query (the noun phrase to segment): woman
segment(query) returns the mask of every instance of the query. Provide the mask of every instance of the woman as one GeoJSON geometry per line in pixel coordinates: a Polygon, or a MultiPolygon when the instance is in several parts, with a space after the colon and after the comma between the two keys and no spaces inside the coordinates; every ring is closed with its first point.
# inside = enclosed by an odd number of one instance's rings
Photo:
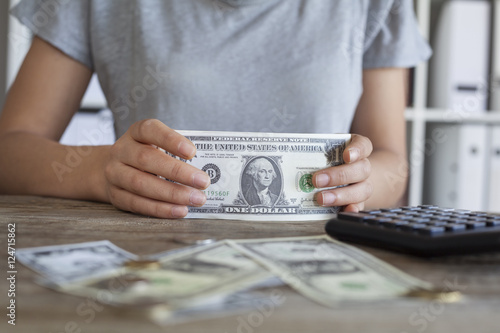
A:
{"type": "Polygon", "coordinates": [[[194,144],[171,129],[323,133],[351,132],[354,138],[344,153],[345,165],[318,171],[313,175],[313,184],[319,188],[350,184],[345,187],[322,191],[316,200],[323,206],[343,206],[348,211],[395,205],[404,193],[407,177],[404,110],[405,104],[406,69],[429,57],[431,51],[418,32],[410,1],[382,0],[267,0],[180,0],[78,1],[22,1],[12,12],[37,35],[10,92],[0,118],[0,193],[46,195],[109,202],[123,210],[166,218],[186,216],[188,206],[202,206],[206,199],[201,190],[209,185],[209,177],[200,170],[169,157],[150,146],[156,145],[177,156],[188,159],[195,155],[194,144]],[[110,108],[113,112],[118,140],[111,146],[82,147],[78,149],[79,158],[72,158],[76,148],[60,145],[58,141],[79,104],[93,71],[97,73],[110,108]],[[165,182],[153,175],[160,175],[179,183],[165,182]]]}

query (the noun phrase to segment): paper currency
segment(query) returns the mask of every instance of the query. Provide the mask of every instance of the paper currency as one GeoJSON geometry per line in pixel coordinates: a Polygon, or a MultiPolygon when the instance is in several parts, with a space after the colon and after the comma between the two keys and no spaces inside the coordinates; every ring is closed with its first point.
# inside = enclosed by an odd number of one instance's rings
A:
{"type": "Polygon", "coordinates": [[[229,219],[285,221],[298,220],[326,220],[338,211],[338,207],[320,207],[315,200],[315,194],[319,191],[312,186],[312,174],[320,169],[343,164],[343,152],[350,139],[350,134],[285,134],[228,132],[178,131],[193,142],[197,149],[197,155],[191,160],[184,161],[208,173],[211,179],[211,184],[204,192],[208,198],[204,207],[190,207],[187,218],[222,218],[229,219]]]}
{"type": "Polygon", "coordinates": [[[250,287],[272,278],[274,276],[251,259],[246,257],[224,242],[191,248],[182,252],[177,252],[164,258],[159,259],[159,265],[153,266],[149,265],[126,267],[116,271],[108,277],[60,286],[59,290],[76,295],[96,298],[103,303],[108,303],[114,305],[128,305],[139,306],[165,304],[172,309],[183,308],[205,302],[209,299],[223,297],[250,287]]]}
{"type": "Polygon", "coordinates": [[[138,260],[137,256],[120,248],[108,241],[97,241],[95,242],[90,242],[52,246],[19,249],[17,253],[17,259],[26,266],[40,273],[54,283],[65,283],[88,279],[104,275],[121,267],[126,262],[132,260],[138,260]]]}
{"type": "Polygon", "coordinates": [[[326,236],[304,237],[244,240],[229,240],[228,244],[260,263],[270,271],[299,292],[321,304],[332,307],[338,305],[339,302],[385,300],[404,296],[412,290],[430,290],[433,286],[408,275],[372,256],[351,246],[336,241],[326,236]]]}
{"type": "Polygon", "coordinates": [[[253,311],[259,311],[269,315],[278,307],[284,303],[283,293],[276,288],[266,292],[258,291],[245,291],[239,292],[192,306],[173,310],[161,305],[152,308],[149,314],[150,319],[161,326],[171,325],[208,319],[215,318],[253,311]]]}
{"type": "Polygon", "coordinates": [[[429,284],[412,277],[387,264],[363,251],[322,235],[303,237],[236,240],[226,240],[206,245],[196,245],[140,257],[127,252],[106,241],[43,247],[19,250],[19,261],[46,276],[38,281],[41,285],[76,296],[88,297],[100,303],[146,309],[151,320],[161,325],[173,325],[189,321],[206,319],[259,309],[269,310],[282,304],[282,290],[277,288],[285,283],[305,296],[319,303],[330,307],[343,306],[353,303],[357,306],[375,301],[403,298],[416,298],[448,302],[458,302],[462,295],[455,291],[440,291],[429,284]]]}

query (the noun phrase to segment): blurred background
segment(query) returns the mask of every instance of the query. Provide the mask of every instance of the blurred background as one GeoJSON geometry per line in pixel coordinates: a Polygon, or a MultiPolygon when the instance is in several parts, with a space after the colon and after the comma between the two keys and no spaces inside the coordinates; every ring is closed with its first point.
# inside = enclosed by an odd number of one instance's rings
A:
{"type": "MultiPolygon", "coordinates": [[[[408,143],[410,178],[406,201],[407,205],[433,204],[448,207],[496,212],[500,212],[500,0],[414,0],[415,9],[421,32],[430,42],[434,52],[430,61],[411,70],[406,116],[408,127],[408,143]]],[[[76,145],[113,143],[115,139],[112,129],[113,119],[95,76],[82,102],[80,111],[75,116],[61,140],[62,143],[76,145]]],[[[8,10],[20,0],[2,0],[0,4],[0,107],[4,103],[6,91],[13,81],[31,42],[32,34],[15,19],[8,16],[8,10]]]]}

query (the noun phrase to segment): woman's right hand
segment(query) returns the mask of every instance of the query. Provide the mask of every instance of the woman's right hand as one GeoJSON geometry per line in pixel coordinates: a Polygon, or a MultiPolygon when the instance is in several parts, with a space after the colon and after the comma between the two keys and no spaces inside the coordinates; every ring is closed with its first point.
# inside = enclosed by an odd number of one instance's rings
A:
{"type": "Polygon", "coordinates": [[[125,134],[116,141],[110,148],[108,158],[104,166],[104,179],[107,198],[117,208],[139,214],[164,218],[180,218],[185,216],[188,212],[187,206],[202,206],[206,201],[206,196],[199,190],[207,188],[210,184],[210,178],[206,173],[157,149],[153,145],[157,146],[174,155],[186,159],[190,159],[194,157],[196,149],[192,142],[158,120],[148,119],[135,122],[125,134]],[[171,181],[167,181],[156,176],[162,176],[171,181]]]}

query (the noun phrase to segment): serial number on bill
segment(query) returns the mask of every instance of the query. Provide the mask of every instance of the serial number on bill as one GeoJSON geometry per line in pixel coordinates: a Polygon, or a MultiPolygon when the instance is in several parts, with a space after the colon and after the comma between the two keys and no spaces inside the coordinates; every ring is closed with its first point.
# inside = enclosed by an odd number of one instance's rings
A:
{"type": "Polygon", "coordinates": [[[215,191],[212,190],[208,191],[203,191],[204,194],[208,197],[226,197],[230,195],[230,191],[215,191]]]}

